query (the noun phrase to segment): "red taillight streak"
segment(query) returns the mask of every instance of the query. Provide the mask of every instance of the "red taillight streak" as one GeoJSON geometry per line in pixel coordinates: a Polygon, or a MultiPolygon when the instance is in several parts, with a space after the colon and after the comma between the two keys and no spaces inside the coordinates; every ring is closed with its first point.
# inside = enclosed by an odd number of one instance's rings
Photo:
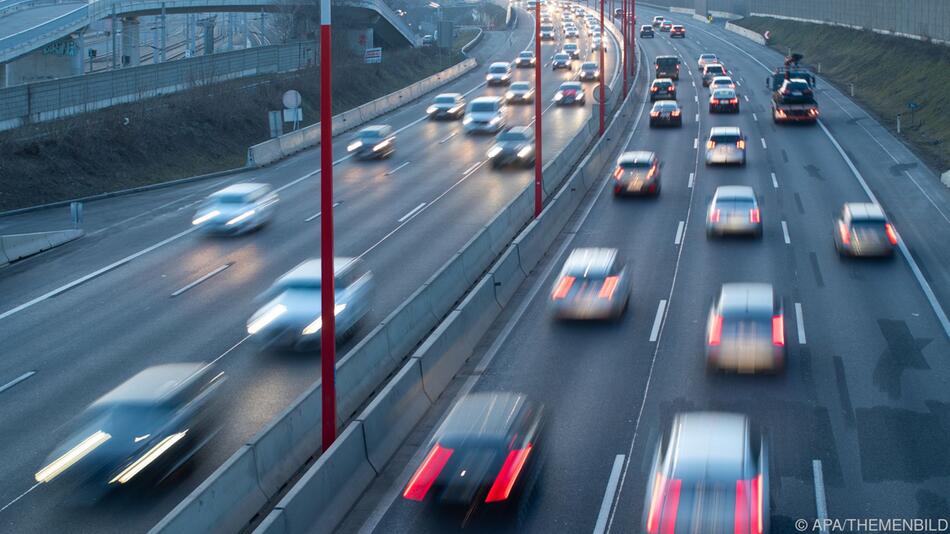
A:
{"type": "Polygon", "coordinates": [[[763,534],[763,521],[763,476],[760,474],[750,480],[737,480],[736,487],[735,520],[734,530],[735,534],[763,534]]]}
{"type": "Polygon", "coordinates": [[[489,492],[485,501],[486,503],[495,502],[507,499],[532,449],[532,444],[529,443],[524,449],[519,449],[510,451],[489,492]]]}
{"type": "Polygon", "coordinates": [[[571,276],[564,276],[558,283],[551,297],[556,300],[565,298],[567,295],[575,280],[575,277],[571,276]]]}
{"type": "Polygon", "coordinates": [[[891,245],[898,245],[898,239],[895,231],[893,227],[890,223],[885,223],[885,230],[891,245]]]}
{"type": "Polygon", "coordinates": [[[655,476],[650,505],[647,523],[647,529],[650,534],[656,534],[658,529],[659,517],[659,508],[662,503],[666,482],[665,477],[658,473],[655,476]]]}
{"type": "Polygon", "coordinates": [[[754,208],[750,210],[750,222],[753,223],[760,223],[761,221],[759,208],[754,208]]]}
{"type": "Polygon", "coordinates": [[[764,513],[763,506],[763,489],[762,485],[763,481],[763,477],[761,473],[752,480],[752,504],[753,506],[751,522],[755,527],[755,534],[763,534],[763,517],[764,513]]]}
{"type": "Polygon", "coordinates": [[[618,276],[608,276],[604,281],[599,293],[600,298],[612,299],[614,293],[618,284],[619,280],[618,276]]]}
{"type": "Polygon", "coordinates": [[[613,174],[615,178],[619,180],[622,176],[623,176],[624,172],[623,168],[619,167],[617,167],[614,172],[613,174]]]}
{"type": "Polygon", "coordinates": [[[841,239],[842,243],[846,245],[850,244],[850,232],[844,222],[840,221],[838,224],[839,228],[839,232],[841,239]]]}
{"type": "Polygon", "coordinates": [[[403,494],[404,498],[417,501],[423,500],[428,491],[434,483],[450,458],[454,451],[453,449],[443,448],[437,443],[433,448],[410,480],[403,494]]]}
{"type": "Polygon", "coordinates": [[[674,534],[676,525],[677,514],[682,481],[678,479],[674,479],[668,483],[666,490],[666,495],[662,512],[661,534],[674,534]]]}
{"type": "Polygon", "coordinates": [[[710,215],[710,222],[717,223],[720,221],[721,215],[721,210],[717,208],[717,209],[713,210],[711,214],[710,215]]]}
{"type": "Polygon", "coordinates": [[[743,140],[738,140],[736,146],[740,149],[745,149],[746,145],[745,141],[743,140]]]}
{"type": "Polygon", "coordinates": [[[750,516],[749,507],[749,491],[750,481],[744,480],[737,480],[736,485],[736,492],[734,518],[734,534],[749,534],[749,520],[750,516]]]}
{"type": "Polygon", "coordinates": [[[784,319],[783,315],[777,315],[772,317],[772,337],[773,345],[780,346],[784,346],[785,342],[784,327],[784,319]]]}
{"type": "Polygon", "coordinates": [[[715,314],[713,317],[712,322],[711,329],[709,333],[709,337],[708,342],[710,346],[718,346],[720,343],[723,323],[723,319],[721,315],[715,314]]]}

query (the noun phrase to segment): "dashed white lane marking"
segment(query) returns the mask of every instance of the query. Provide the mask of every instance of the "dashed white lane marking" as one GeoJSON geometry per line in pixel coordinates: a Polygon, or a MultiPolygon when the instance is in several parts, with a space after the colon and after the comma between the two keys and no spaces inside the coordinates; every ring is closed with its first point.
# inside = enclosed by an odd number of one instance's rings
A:
{"type": "Polygon", "coordinates": [[[674,245],[680,245],[682,239],[684,227],[684,221],[679,221],[676,233],[674,240],[674,245]]]}
{"type": "Polygon", "coordinates": [[[795,303],[795,310],[797,327],[798,341],[800,345],[806,345],[806,338],[803,320],[803,316],[802,307],[801,303],[795,303]]]}
{"type": "Polygon", "coordinates": [[[696,113],[695,116],[695,120],[697,123],[700,119],[700,117],[699,113],[696,113]]]}
{"type": "Polygon", "coordinates": [[[771,174],[771,181],[772,179],[773,188],[777,188],[776,189],[779,187],[778,183],[777,178],[774,172],[772,173],[771,174]]]}
{"type": "Polygon", "coordinates": [[[427,202],[422,202],[402,217],[397,220],[397,222],[401,223],[409,219],[418,213],[422,209],[426,206],[427,202]]]}
{"type": "Polygon", "coordinates": [[[693,148],[696,149],[698,148],[698,138],[694,138],[693,148]]]}
{"type": "Polygon", "coordinates": [[[754,121],[758,121],[757,116],[755,113],[752,114],[754,121]]]}
{"type": "Polygon", "coordinates": [[[657,311],[654,322],[652,328],[649,340],[651,342],[656,342],[658,337],[664,314],[667,303],[667,299],[662,299],[659,303],[657,311]]]}
{"type": "Polygon", "coordinates": [[[767,145],[765,139],[763,138],[761,138],[761,143],[763,147],[763,149],[767,149],[767,145]]]}
{"type": "MultiPolygon", "coordinates": [[[[313,215],[305,219],[305,222],[310,222],[315,219],[319,218],[321,216],[322,212],[318,212],[313,215]]],[[[341,202],[336,202],[331,206],[335,208],[341,204],[341,202]]]]}
{"type": "Polygon", "coordinates": [[[605,533],[610,510],[617,490],[618,483],[625,457],[623,454],[618,454],[615,458],[607,484],[602,502],[594,529],[592,534],[601,534],[605,533]]]}
{"type": "Polygon", "coordinates": [[[815,491],[816,509],[816,513],[820,526],[820,532],[823,534],[828,534],[827,526],[825,525],[825,521],[828,517],[825,490],[823,479],[823,473],[822,462],[817,459],[813,459],[813,472],[815,491]]]}
{"type": "Polygon", "coordinates": [[[197,286],[234,265],[234,262],[230,262],[220,266],[210,272],[172,293],[170,297],[176,297],[197,286]]]}
{"type": "Polygon", "coordinates": [[[457,135],[458,131],[455,131],[450,134],[441,140],[440,139],[439,144],[443,144],[457,135]]]}
{"type": "Polygon", "coordinates": [[[405,162],[385,173],[386,177],[392,175],[401,169],[407,166],[412,162],[409,161],[405,161],[405,162]]]}
{"type": "Polygon", "coordinates": [[[469,174],[477,169],[482,163],[483,162],[479,162],[474,164],[469,168],[465,171],[463,172],[463,176],[469,174]]]}
{"type": "Polygon", "coordinates": [[[694,95],[694,100],[697,104],[698,102],[698,95],[694,95]]]}
{"type": "Polygon", "coordinates": [[[743,99],[744,98],[746,102],[749,102],[749,99],[747,95],[743,95],[743,99]]]}
{"type": "Polygon", "coordinates": [[[694,173],[690,173],[689,175],[688,184],[688,188],[692,188],[694,183],[694,178],[695,174],[694,173]]]}
{"type": "Polygon", "coordinates": [[[0,393],[12,388],[18,384],[28,379],[37,373],[34,371],[30,371],[23,374],[11,381],[0,387],[0,393]]]}
{"type": "Polygon", "coordinates": [[[783,232],[784,241],[786,245],[790,245],[790,238],[787,225],[787,222],[783,220],[781,223],[782,228],[783,232]]]}

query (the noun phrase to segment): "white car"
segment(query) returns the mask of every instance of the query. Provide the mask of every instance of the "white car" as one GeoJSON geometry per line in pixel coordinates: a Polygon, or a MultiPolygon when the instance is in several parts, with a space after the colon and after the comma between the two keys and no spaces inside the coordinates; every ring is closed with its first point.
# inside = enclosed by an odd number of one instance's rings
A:
{"type": "Polygon", "coordinates": [[[257,229],[261,227],[271,220],[278,198],[269,185],[262,183],[240,183],[234,184],[212,194],[200,205],[192,221],[193,225],[208,233],[225,234],[233,235],[257,229]]]}
{"type": "Polygon", "coordinates": [[[512,68],[510,64],[506,62],[494,62],[489,67],[486,77],[487,85],[510,85],[512,78],[512,68]]]}
{"type": "Polygon", "coordinates": [[[479,97],[472,100],[468,105],[465,116],[463,119],[463,126],[467,133],[497,133],[503,129],[506,121],[504,101],[499,97],[479,97]]]}

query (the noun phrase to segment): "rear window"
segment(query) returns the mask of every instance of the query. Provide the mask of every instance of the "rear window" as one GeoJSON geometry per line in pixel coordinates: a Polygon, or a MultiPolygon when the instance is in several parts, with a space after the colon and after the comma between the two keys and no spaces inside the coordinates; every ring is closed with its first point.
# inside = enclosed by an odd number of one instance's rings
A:
{"type": "Polygon", "coordinates": [[[670,102],[662,102],[664,103],[659,103],[654,106],[654,110],[666,112],[673,111],[679,108],[676,103],[670,102]]]}
{"type": "Polygon", "coordinates": [[[491,112],[495,111],[496,107],[494,102],[473,102],[470,108],[472,112],[491,112]]]}
{"type": "Polygon", "coordinates": [[[499,65],[494,66],[490,67],[490,72],[493,73],[504,73],[508,70],[507,66],[499,65]]]}
{"type": "Polygon", "coordinates": [[[663,80],[658,80],[654,82],[654,86],[655,85],[659,87],[667,87],[673,84],[672,83],[671,81],[663,80]]]}
{"type": "Polygon", "coordinates": [[[677,58],[669,57],[662,57],[656,59],[656,63],[661,66],[665,67],[670,66],[675,66],[679,64],[679,60],[677,58]]]}
{"type": "Polygon", "coordinates": [[[435,103],[442,104],[454,104],[455,102],[455,98],[450,96],[439,96],[435,98],[435,103]]]}
{"type": "Polygon", "coordinates": [[[790,82],[786,84],[787,89],[793,91],[805,91],[809,89],[808,83],[796,82],[790,82]]]}
{"type": "Polygon", "coordinates": [[[227,194],[215,196],[215,202],[222,204],[243,204],[248,202],[248,198],[245,195],[227,194]]]}
{"type": "Polygon", "coordinates": [[[736,143],[740,140],[740,136],[733,134],[717,134],[711,136],[711,140],[715,141],[717,143],[736,143]]]}
{"type": "Polygon", "coordinates": [[[649,169],[652,165],[650,161],[646,160],[640,160],[638,161],[628,161],[620,163],[620,167],[626,169],[649,169]]]}
{"type": "Polygon", "coordinates": [[[725,72],[722,66],[720,65],[714,65],[710,66],[706,66],[706,74],[725,74],[725,72]]]}
{"type": "Polygon", "coordinates": [[[875,229],[877,230],[884,231],[885,220],[883,220],[857,219],[859,220],[852,220],[851,226],[856,229],[869,230],[875,229]]]}
{"type": "Polygon", "coordinates": [[[497,139],[500,141],[519,141],[526,140],[527,136],[523,133],[510,131],[499,134],[497,139]]]}
{"type": "Polygon", "coordinates": [[[713,92],[713,97],[717,99],[730,99],[735,97],[735,93],[730,90],[718,90],[713,92]]]}

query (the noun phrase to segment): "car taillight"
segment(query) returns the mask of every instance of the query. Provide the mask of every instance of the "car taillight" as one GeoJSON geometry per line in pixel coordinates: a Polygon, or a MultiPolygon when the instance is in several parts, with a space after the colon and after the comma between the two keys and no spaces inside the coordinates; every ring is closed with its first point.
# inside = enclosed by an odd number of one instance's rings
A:
{"type": "Polygon", "coordinates": [[[614,293],[619,282],[619,276],[608,276],[604,281],[599,293],[600,298],[612,299],[614,293]]]}
{"type": "Polygon", "coordinates": [[[558,283],[552,295],[552,299],[556,300],[565,298],[570,290],[576,278],[572,276],[564,276],[558,283]]]}
{"type": "Polygon", "coordinates": [[[737,98],[732,98],[734,99],[730,99],[729,103],[732,104],[737,104],[738,102],[737,98]]]}
{"type": "Polygon", "coordinates": [[[711,212],[709,216],[710,222],[717,223],[720,221],[721,214],[721,210],[717,208],[711,212]]]}
{"type": "Polygon", "coordinates": [[[622,167],[617,167],[614,172],[613,174],[615,178],[617,180],[621,179],[624,173],[624,171],[622,167]]]}
{"type": "Polygon", "coordinates": [[[713,99],[711,103],[714,104],[720,104],[720,100],[716,99],[713,99]]]}
{"type": "Polygon", "coordinates": [[[651,497],[647,523],[647,531],[651,534],[657,534],[660,515],[660,509],[666,488],[666,478],[658,472],[655,476],[651,497]]]}
{"type": "Polygon", "coordinates": [[[651,92],[656,92],[658,89],[658,87],[656,86],[652,86],[651,88],[651,92]]]}
{"type": "Polygon", "coordinates": [[[843,221],[839,221],[838,224],[840,237],[843,244],[847,245],[850,244],[850,232],[848,228],[843,221]]]}
{"type": "Polygon", "coordinates": [[[680,110],[675,110],[673,111],[672,111],[671,115],[674,117],[680,116],[681,112],[680,110]]]}
{"type": "Polygon", "coordinates": [[[403,494],[404,498],[417,501],[423,500],[428,491],[434,483],[452,455],[455,450],[442,447],[437,443],[426,457],[409,482],[403,494]]]}
{"type": "Polygon", "coordinates": [[[657,170],[657,166],[654,164],[655,165],[651,166],[647,174],[646,179],[651,179],[655,174],[657,170]]]}
{"type": "Polygon", "coordinates": [[[737,480],[736,487],[735,519],[734,526],[734,534],[749,534],[750,530],[754,534],[763,534],[763,513],[762,506],[763,500],[762,475],[760,474],[750,480],[737,480]]]}
{"type": "Polygon", "coordinates": [[[676,90],[676,86],[675,85],[671,85],[668,89],[670,91],[674,91],[676,90]]]}
{"type": "Polygon", "coordinates": [[[895,231],[893,227],[890,223],[885,223],[885,230],[890,243],[896,246],[898,243],[898,239],[895,231]]]}
{"type": "Polygon", "coordinates": [[[783,315],[776,315],[772,317],[772,339],[773,345],[780,346],[784,346],[785,342],[784,329],[784,319],[783,315]]]}
{"type": "Polygon", "coordinates": [[[710,140],[707,142],[707,149],[711,149],[715,148],[717,142],[710,140]]]}
{"type": "Polygon", "coordinates": [[[519,475],[525,464],[532,449],[532,444],[528,443],[525,448],[510,451],[504,463],[486,497],[485,502],[490,503],[504,500],[508,498],[519,475]]]}
{"type": "Polygon", "coordinates": [[[755,208],[751,209],[749,215],[751,224],[752,223],[760,223],[761,221],[759,208],[755,208]]]}
{"type": "Polygon", "coordinates": [[[651,111],[650,116],[653,117],[657,117],[661,114],[659,112],[655,111],[651,111]]]}
{"type": "Polygon", "coordinates": [[[721,341],[721,337],[723,322],[722,316],[718,314],[714,314],[711,325],[708,340],[708,344],[711,346],[718,346],[721,341]]]}
{"type": "Polygon", "coordinates": [[[746,141],[741,139],[737,141],[736,145],[738,149],[745,149],[746,145],[746,141]]]}

